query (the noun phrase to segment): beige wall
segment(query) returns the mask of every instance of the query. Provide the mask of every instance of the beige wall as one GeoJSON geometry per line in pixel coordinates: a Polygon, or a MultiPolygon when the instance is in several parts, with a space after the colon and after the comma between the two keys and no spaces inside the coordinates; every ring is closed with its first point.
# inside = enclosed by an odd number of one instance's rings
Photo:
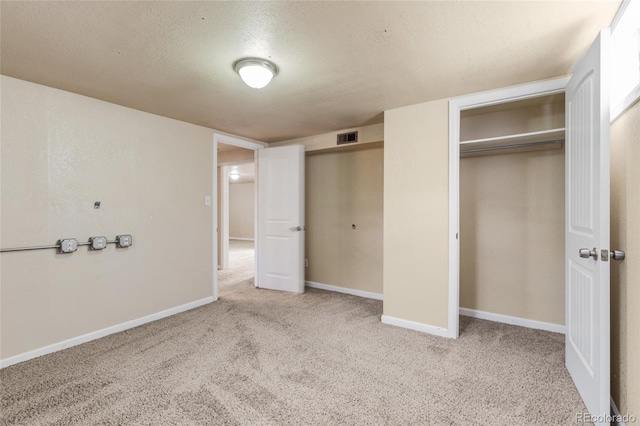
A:
{"type": "Polygon", "coordinates": [[[254,162],[255,151],[249,149],[241,148],[226,150],[222,151],[218,151],[218,166],[229,165],[235,165],[239,164],[244,163],[254,162]]]}
{"type": "Polygon", "coordinates": [[[386,111],[384,131],[385,150],[384,161],[384,229],[383,269],[384,315],[439,327],[446,328],[448,323],[448,113],[448,100],[444,99],[386,111]]]}
{"type": "Polygon", "coordinates": [[[557,324],[564,324],[564,149],[463,158],[460,162],[460,307],[557,324]]]}
{"type": "Polygon", "coordinates": [[[371,148],[348,152],[313,154],[306,157],[306,255],[309,260],[309,266],[306,271],[305,280],[314,282],[382,294],[382,233],[383,211],[383,148],[371,148]],[[356,230],[352,229],[352,224],[356,224],[356,230]]]}
{"type": "Polygon", "coordinates": [[[1,108],[1,247],[53,244],[62,237],[76,237],[80,242],[101,234],[112,240],[118,232],[133,234],[133,247],[116,250],[113,244],[103,251],[90,252],[85,246],[72,254],[58,254],[53,250],[1,253],[1,353],[2,359],[207,297],[212,296],[212,210],[204,205],[204,195],[212,195],[212,130],[8,77],[2,76],[1,108]],[[94,201],[102,201],[100,210],[93,209],[94,201]]]}
{"type": "Polygon", "coordinates": [[[245,238],[254,239],[254,227],[255,221],[254,208],[255,202],[254,183],[231,183],[229,186],[229,238],[245,238]]]}
{"type": "Polygon", "coordinates": [[[640,103],[637,103],[611,125],[611,248],[625,250],[627,258],[622,262],[613,261],[611,265],[611,292],[612,396],[621,414],[631,414],[640,417],[640,316],[639,312],[640,302],[640,140],[640,103]]]}

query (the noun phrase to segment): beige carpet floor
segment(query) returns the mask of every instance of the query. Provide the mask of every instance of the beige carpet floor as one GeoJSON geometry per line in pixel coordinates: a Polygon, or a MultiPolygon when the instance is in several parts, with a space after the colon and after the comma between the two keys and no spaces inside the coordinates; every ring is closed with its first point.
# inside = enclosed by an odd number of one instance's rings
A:
{"type": "Polygon", "coordinates": [[[251,279],[254,280],[255,268],[255,253],[253,241],[235,240],[230,240],[229,245],[229,267],[218,271],[219,289],[220,296],[224,294],[224,290],[239,282],[251,279]]]}
{"type": "Polygon", "coordinates": [[[382,302],[312,289],[301,295],[256,289],[251,278],[222,284],[218,302],[92,342],[0,370],[0,425],[45,425],[125,425],[472,425],[575,424],[575,415],[585,409],[565,369],[563,359],[564,343],[561,335],[462,317],[462,336],[454,341],[381,324],[382,302]]]}

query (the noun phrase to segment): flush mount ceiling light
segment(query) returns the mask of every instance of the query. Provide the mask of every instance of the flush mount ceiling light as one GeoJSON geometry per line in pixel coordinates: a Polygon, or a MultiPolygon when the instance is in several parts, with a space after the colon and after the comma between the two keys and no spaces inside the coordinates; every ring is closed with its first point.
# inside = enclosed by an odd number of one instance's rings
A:
{"type": "Polygon", "coordinates": [[[236,170],[234,170],[229,173],[229,177],[234,180],[236,180],[240,177],[240,173],[236,170]]]}
{"type": "Polygon", "coordinates": [[[265,87],[278,72],[277,66],[271,62],[263,59],[255,58],[247,58],[237,61],[234,65],[234,69],[241,77],[244,82],[250,87],[258,89],[265,87]]]}

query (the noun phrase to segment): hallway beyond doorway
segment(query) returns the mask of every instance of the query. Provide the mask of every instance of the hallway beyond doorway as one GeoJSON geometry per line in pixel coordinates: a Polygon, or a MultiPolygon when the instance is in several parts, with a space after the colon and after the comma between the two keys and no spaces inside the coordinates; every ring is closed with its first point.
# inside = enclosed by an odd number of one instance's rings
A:
{"type": "Polygon", "coordinates": [[[255,254],[254,241],[234,240],[229,240],[229,267],[218,271],[218,277],[219,289],[222,293],[231,286],[240,282],[247,280],[251,280],[251,285],[255,280],[255,254]]]}

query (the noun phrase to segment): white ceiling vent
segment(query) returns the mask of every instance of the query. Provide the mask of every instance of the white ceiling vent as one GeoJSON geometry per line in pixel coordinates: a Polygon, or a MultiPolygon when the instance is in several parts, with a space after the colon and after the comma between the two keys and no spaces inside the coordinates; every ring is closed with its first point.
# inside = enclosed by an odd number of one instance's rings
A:
{"type": "Polygon", "coordinates": [[[358,131],[354,131],[354,132],[343,133],[337,135],[337,145],[356,143],[358,140],[358,131]]]}

